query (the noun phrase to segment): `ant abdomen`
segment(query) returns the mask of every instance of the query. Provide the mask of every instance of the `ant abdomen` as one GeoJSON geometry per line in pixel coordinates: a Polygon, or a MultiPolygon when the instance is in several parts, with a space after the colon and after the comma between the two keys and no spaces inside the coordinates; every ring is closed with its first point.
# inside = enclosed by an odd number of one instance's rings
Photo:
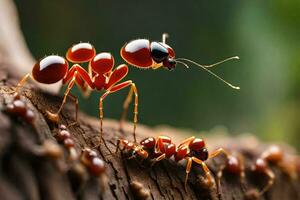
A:
{"type": "Polygon", "coordinates": [[[34,66],[32,70],[32,76],[37,82],[46,84],[50,84],[55,83],[63,79],[67,73],[68,69],[68,62],[62,57],[56,55],[52,55],[44,58],[37,62],[34,66]]]}
{"type": "Polygon", "coordinates": [[[226,163],[226,166],[225,170],[230,173],[233,174],[239,174],[244,170],[242,166],[241,168],[242,164],[241,162],[237,157],[233,156],[228,156],[228,159],[226,163]]]}

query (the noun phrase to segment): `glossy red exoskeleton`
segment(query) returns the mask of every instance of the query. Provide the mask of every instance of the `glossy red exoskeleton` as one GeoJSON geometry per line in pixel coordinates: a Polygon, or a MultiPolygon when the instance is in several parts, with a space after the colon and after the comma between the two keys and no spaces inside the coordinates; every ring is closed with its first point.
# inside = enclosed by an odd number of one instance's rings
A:
{"type": "Polygon", "coordinates": [[[57,112],[46,111],[48,117],[51,121],[58,122],[60,113],[68,97],[69,97],[75,101],[76,109],[75,123],[77,122],[78,104],[78,99],[70,92],[75,83],[76,83],[83,92],[86,92],[92,90],[104,91],[104,94],[100,97],[99,104],[100,130],[102,139],[103,129],[103,101],[108,95],[130,86],[130,90],[127,97],[124,102],[124,111],[121,119],[120,124],[125,120],[128,108],[134,93],[135,98],[134,103],[134,140],[137,123],[138,107],[138,94],[136,86],[131,80],[125,81],[120,83],[128,73],[128,66],[124,64],[119,65],[117,68],[113,69],[114,63],[114,59],[112,55],[106,52],[97,54],[95,48],[89,43],[78,43],[69,48],[66,54],[66,59],[60,56],[55,55],[47,56],[36,63],[33,68],[31,73],[26,74],[17,85],[15,92],[18,94],[20,89],[29,77],[40,83],[49,84],[55,83],[62,80],[63,84],[67,84],[67,86],[62,103],[57,112]],[[79,64],[89,62],[89,73],[79,64]],[[70,69],[68,61],[74,63],[70,69]]]}
{"type": "Polygon", "coordinates": [[[171,70],[175,68],[177,64],[181,64],[188,68],[189,68],[188,63],[190,63],[200,67],[220,80],[229,86],[234,89],[240,89],[240,88],[229,83],[208,69],[225,62],[229,60],[238,59],[240,58],[237,56],[231,57],[211,65],[202,65],[191,60],[184,58],[175,58],[175,52],[172,47],[165,43],[168,36],[165,32],[162,36],[162,42],[155,41],[151,41],[147,39],[139,39],[133,40],[126,44],[121,48],[120,53],[123,59],[129,64],[136,67],[146,69],[157,69],[163,67],[167,68],[167,69],[171,70]]]}

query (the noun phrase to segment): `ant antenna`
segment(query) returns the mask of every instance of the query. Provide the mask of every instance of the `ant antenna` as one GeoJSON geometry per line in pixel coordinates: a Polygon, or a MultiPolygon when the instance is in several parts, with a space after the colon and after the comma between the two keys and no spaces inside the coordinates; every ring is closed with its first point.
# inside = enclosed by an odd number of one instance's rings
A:
{"type": "Polygon", "coordinates": [[[181,64],[184,65],[188,70],[189,68],[189,66],[185,63],[181,61],[176,60],[176,62],[181,64]]]}
{"type": "Polygon", "coordinates": [[[207,68],[210,68],[216,66],[222,63],[226,62],[230,60],[236,60],[240,58],[238,56],[234,56],[234,57],[227,58],[223,60],[213,64],[209,65],[202,65],[191,60],[184,58],[178,58],[174,60],[179,63],[184,65],[185,67],[189,68],[189,67],[186,62],[188,62],[200,67],[218,79],[229,86],[230,87],[234,89],[238,90],[241,88],[233,85],[222,78],[207,68]],[[183,62],[184,60],[185,62],[183,62]]]}

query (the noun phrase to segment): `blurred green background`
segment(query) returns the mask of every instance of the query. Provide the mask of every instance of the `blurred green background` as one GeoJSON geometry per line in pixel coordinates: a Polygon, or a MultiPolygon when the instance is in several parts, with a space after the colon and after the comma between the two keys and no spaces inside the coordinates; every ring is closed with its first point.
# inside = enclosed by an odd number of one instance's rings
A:
{"type": "MultiPolygon", "coordinates": [[[[80,41],[88,41],[95,45],[98,51],[109,51],[113,53],[117,64],[123,63],[119,54],[120,49],[125,42],[138,38],[147,38],[153,40],[161,40],[161,35],[164,31],[170,34],[168,42],[176,51],[177,56],[189,58],[204,64],[212,63],[229,56],[238,55],[242,60],[229,62],[218,67],[214,71],[231,82],[240,86],[240,91],[233,90],[202,70],[196,67],[192,67],[188,70],[181,66],[171,72],[164,70],[141,70],[131,67],[130,72],[127,79],[132,79],[138,86],[140,96],[139,119],[140,123],[151,125],[167,124],[176,127],[198,130],[209,130],[218,125],[226,126],[231,134],[238,134],[244,132],[251,132],[266,140],[281,140],[286,141],[299,148],[300,128],[300,1],[296,0],[284,1],[277,0],[267,1],[212,1],[206,0],[174,1],[144,1],[138,0],[126,1],[74,0],[70,1],[54,0],[48,1],[16,0],[21,20],[21,24],[28,44],[34,56],[39,58],[52,53],[64,55],[68,47],[80,41]]],[[[122,110],[122,102],[129,90],[125,90],[108,97],[105,103],[105,117],[118,119],[122,110]]],[[[87,100],[80,99],[80,109],[97,117],[99,92],[94,94],[87,100]]],[[[73,91],[79,95],[79,91],[73,91]]]]}

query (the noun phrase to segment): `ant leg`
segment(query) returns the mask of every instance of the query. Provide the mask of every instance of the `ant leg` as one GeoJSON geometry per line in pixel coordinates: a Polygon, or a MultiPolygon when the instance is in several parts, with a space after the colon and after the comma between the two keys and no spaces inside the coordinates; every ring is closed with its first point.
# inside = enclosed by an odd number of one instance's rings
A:
{"type": "MultiPolygon", "coordinates": [[[[134,94],[134,113],[133,111],[134,117],[133,122],[134,126],[133,135],[135,144],[137,140],[136,139],[136,131],[138,120],[138,92],[136,87],[134,83],[131,83],[131,88],[134,94]]],[[[126,108],[128,111],[128,105],[127,103],[127,108],[126,108]]]]}
{"type": "Polygon", "coordinates": [[[181,143],[180,144],[178,147],[181,146],[191,144],[189,143],[195,139],[195,136],[192,136],[186,139],[181,143]]]}
{"type": "Polygon", "coordinates": [[[156,158],[151,160],[151,167],[158,162],[165,159],[166,158],[166,154],[164,152],[163,154],[156,158]]]}
{"type": "Polygon", "coordinates": [[[275,175],[271,169],[267,168],[265,171],[265,172],[269,179],[267,184],[260,192],[260,196],[261,196],[267,191],[268,191],[273,184],[275,179],[275,175]]]}
{"type": "Polygon", "coordinates": [[[17,84],[15,92],[18,93],[19,93],[20,88],[23,86],[28,79],[28,78],[32,78],[30,73],[26,74],[20,81],[18,84],[17,84]]]}
{"type": "Polygon", "coordinates": [[[14,93],[18,95],[19,95],[19,90],[20,92],[21,86],[22,88],[28,79],[29,78],[33,79],[32,78],[32,77],[30,73],[27,73],[26,75],[22,77],[22,78],[18,83],[16,87],[13,91],[8,92],[4,92],[8,94],[12,94],[14,93]]]}
{"type": "Polygon", "coordinates": [[[239,158],[241,159],[239,159],[241,163],[240,164],[240,169],[241,169],[240,173],[240,177],[241,187],[244,192],[245,192],[247,188],[246,186],[246,182],[245,177],[246,177],[245,172],[245,168],[244,159],[240,157],[239,158]]]}
{"type": "Polygon", "coordinates": [[[206,183],[208,187],[211,187],[214,183],[214,178],[213,178],[209,169],[205,163],[206,162],[204,162],[201,160],[195,157],[192,157],[192,161],[193,161],[201,165],[203,170],[204,170],[206,177],[207,183],[206,183]]]}
{"type": "MultiPolygon", "coordinates": [[[[86,87],[90,84],[84,83],[84,85],[86,88],[86,89],[82,91],[83,96],[84,98],[88,98],[91,94],[92,90],[90,87],[86,87]]],[[[88,71],[89,77],[93,78],[91,77],[93,77],[93,73],[90,63],[89,63],[88,67],[88,71]]]]}
{"type": "Polygon", "coordinates": [[[130,104],[132,100],[132,96],[134,92],[132,87],[131,87],[129,92],[123,104],[123,111],[120,121],[120,130],[123,131],[123,124],[125,121],[128,113],[128,109],[129,105],[130,104]]]}
{"type": "Polygon", "coordinates": [[[79,76],[76,77],[76,83],[81,87],[79,87],[81,90],[84,97],[88,97],[90,94],[92,90],[95,86],[92,79],[92,75],[86,72],[86,70],[79,65],[77,64],[75,64],[76,71],[77,71],[79,76]]]}
{"type": "Polygon", "coordinates": [[[162,36],[162,43],[166,44],[166,41],[169,36],[169,34],[167,33],[163,33],[162,36]]]}
{"type": "Polygon", "coordinates": [[[77,73],[75,72],[74,76],[71,81],[70,81],[66,90],[64,96],[62,103],[58,111],[55,113],[49,112],[51,111],[46,111],[46,112],[48,116],[48,117],[51,121],[58,122],[59,118],[59,116],[58,116],[62,109],[65,103],[66,103],[67,97],[75,82],[76,78],[75,78],[77,73]]]}
{"type": "Polygon", "coordinates": [[[213,158],[221,154],[222,153],[228,158],[230,154],[225,150],[222,148],[220,148],[212,152],[209,156],[209,158],[213,158]]]}
{"type": "Polygon", "coordinates": [[[191,171],[192,161],[193,161],[191,157],[187,157],[186,160],[187,160],[186,171],[186,175],[184,184],[185,188],[186,193],[187,191],[187,183],[190,171],[191,171]]]}
{"type": "Polygon", "coordinates": [[[217,184],[217,190],[218,196],[221,198],[219,199],[223,199],[221,197],[221,191],[220,193],[221,189],[221,179],[223,175],[223,172],[226,167],[226,165],[222,165],[219,169],[217,173],[217,182],[216,180],[217,184]]]}
{"type": "Polygon", "coordinates": [[[70,92],[68,95],[75,103],[75,121],[68,125],[68,127],[72,126],[78,123],[78,108],[79,110],[78,102],[78,98],[72,94],[70,92]]]}
{"type": "Polygon", "coordinates": [[[134,83],[130,80],[128,81],[126,81],[113,86],[101,96],[99,104],[99,111],[100,125],[100,129],[101,139],[103,135],[103,101],[106,97],[106,96],[110,94],[118,91],[129,86],[131,86],[132,89],[135,96],[134,105],[134,117],[133,121],[134,125],[133,134],[135,144],[136,142],[136,134],[135,134],[137,126],[138,118],[138,94],[137,89],[134,83]]]}
{"type": "Polygon", "coordinates": [[[122,139],[118,139],[117,141],[116,150],[114,154],[117,154],[119,150],[122,151],[125,149],[126,142],[125,141],[129,142],[126,140],[122,139]],[[122,144],[123,148],[121,150],[121,146],[122,144]]]}
{"type": "Polygon", "coordinates": [[[100,126],[100,145],[103,139],[103,116],[104,118],[103,109],[103,101],[107,95],[108,95],[110,91],[105,92],[100,98],[99,103],[99,110],[100,126]]]}

